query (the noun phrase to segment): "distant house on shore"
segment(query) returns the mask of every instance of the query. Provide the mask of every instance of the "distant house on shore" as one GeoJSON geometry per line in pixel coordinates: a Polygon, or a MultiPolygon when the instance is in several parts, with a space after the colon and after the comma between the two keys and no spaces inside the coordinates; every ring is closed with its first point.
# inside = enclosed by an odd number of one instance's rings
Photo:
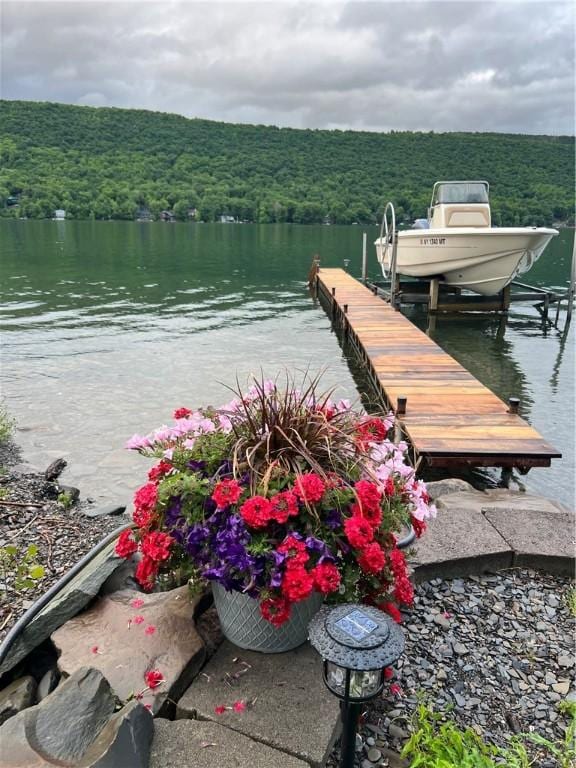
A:
{"type": "Polygon", "coordinates": [[[174,213],[170,211],[165,210],[161,212],[159,217],[161,221],[168,222],[174,222],[175,218],[174,213]]]}
{"type": "Polygon", "coordinates": [[[54,220],[65,220],[66,216],[66,211],[62,209],[58,209],[54,211],[53,221],[54,220]]]}
{"type": "Polygon", "coordinates": [[[197,218],[198,213],[197,209],[195,207],[188,209],[188,218],[191,220],[196,220],[197,218]]]}
{"type": "Polygon", "coordinates": [[[141,206],[137,208],[135,216],[137,221],[153,221],[153,217],[149,209],[145,206],[141,206]]]}
{"type": "Polygon", "coordinates": [[[220,223],[236,223],[236,221],[234,217],[229,215],[221,215],[220,218],[220,223]]]}

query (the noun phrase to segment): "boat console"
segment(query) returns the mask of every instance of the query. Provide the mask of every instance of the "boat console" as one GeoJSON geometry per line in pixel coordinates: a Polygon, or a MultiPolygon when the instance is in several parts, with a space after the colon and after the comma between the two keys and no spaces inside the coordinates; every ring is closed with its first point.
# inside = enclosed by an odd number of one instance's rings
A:
{"type": "Polygon", "coordinates": [[[489,228],[491,224],[491,214],[489,202],[489,186],[487,181],[444,181],[434,183],[431,203],[428,214],[431,228],[472,227],[489,228]]]}

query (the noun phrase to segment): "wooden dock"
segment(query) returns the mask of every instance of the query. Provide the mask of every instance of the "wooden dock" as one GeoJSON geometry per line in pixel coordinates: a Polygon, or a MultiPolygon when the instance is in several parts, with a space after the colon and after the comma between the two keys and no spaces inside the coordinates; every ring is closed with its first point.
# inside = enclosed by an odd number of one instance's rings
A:
{"type": "Polygon", "coordinates": [[[438,467],[469,466],[484,466],[516,468],[523,473],[536,466],[549,466],[552,458],[560,458],[561,454],[517,414],[519,402],[512,397],[507,405],[474,377],[404,316],[343,270],[322,268],[314,277],[314,286],[329,302],[329,311],[357,350],[384,405],[395,412],[397,421],[414,452],[414,461],[438,467]]]}

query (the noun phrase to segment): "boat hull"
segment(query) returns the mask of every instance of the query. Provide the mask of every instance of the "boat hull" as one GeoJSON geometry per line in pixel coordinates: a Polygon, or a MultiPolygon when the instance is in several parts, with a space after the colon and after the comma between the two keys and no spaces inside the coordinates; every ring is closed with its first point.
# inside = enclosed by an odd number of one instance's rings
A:
{"type": "MultiPolygon", "coordinates": [[[[398,274],[419,278],[438,277],[444,283],[486,295],[493,295],[499,292],[517,276],[529,270],[541,255],[551,238],[558,234],[557,230],[545,228],[474,228],[470,227],[403,231],[398,234],[397,269],[398,274]]],[[[385,274],[390,270],[391,246],[384,248],[379,238],[375,243],[379,261],[385,274]]]]}

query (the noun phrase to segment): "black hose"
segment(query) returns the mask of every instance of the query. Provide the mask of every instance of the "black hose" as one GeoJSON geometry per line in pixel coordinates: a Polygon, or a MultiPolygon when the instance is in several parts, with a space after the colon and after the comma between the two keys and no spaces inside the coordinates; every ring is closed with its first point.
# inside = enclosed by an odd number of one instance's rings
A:
{"type": "Polygon", "coordinates": [[[0,646],[0,668],[6,658],[10,649],[17,638],[26,627],[59,592],[98,554],[112,541],[124,531],[132,527],[134,523],[130,522],[114,530],[103,539],[54,584],[21,616],[7,634],[0,646]]]}
{"type": "Polygon", "coordinates": [[[396,546],[399,549],[405,549],[411,545],[412,545],[416,538],[416,534],[413,526],[410,526],[410,530],[405,537],[397,541],[396,546]]]}

